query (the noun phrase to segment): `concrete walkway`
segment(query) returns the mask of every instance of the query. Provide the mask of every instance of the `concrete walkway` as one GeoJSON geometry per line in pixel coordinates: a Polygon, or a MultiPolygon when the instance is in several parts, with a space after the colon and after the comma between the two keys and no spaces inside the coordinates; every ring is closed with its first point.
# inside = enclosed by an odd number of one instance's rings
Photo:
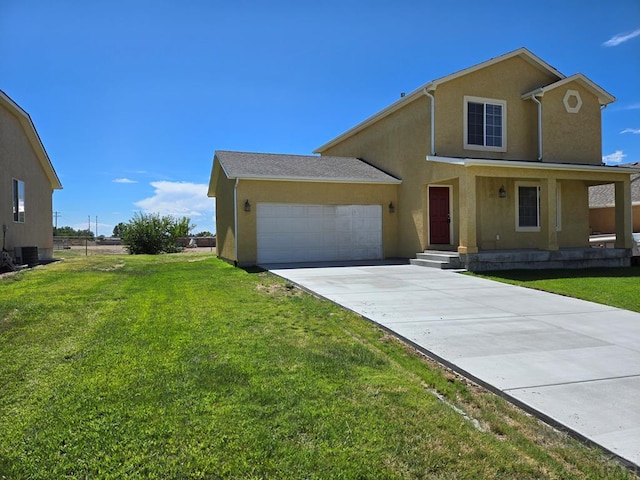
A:
{"type": "Polygon", "coordinates": [[[371,266],[269,268],[273,273],[360,314],[409,340],[452,366],[546,417],[574,431],[635,465],[640,465],[640,314],[593,303],[463,275],[459,273],[409,265],[377,265],[371,266]]]}

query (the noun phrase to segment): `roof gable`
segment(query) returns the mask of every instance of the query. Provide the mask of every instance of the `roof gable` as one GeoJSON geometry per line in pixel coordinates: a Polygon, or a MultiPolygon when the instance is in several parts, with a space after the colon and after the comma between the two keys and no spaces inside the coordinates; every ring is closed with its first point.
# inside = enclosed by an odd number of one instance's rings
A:
{"type": "Polygon", "coordinates": [[[437,79],[425,84],[420,90],[425,87],[428,89],[434,90],[438,85],[475,72],[482,69],[490,67],[494,65],[516,57],[520,57],[533,66],[544,72],[561,79],[566,78],[563,74],[525,48],[523,47],[518,49],[496,57],[437,79]]]}
{"type": "Polygon", "coordinates": [[[415,100],[419,98],[427,92],[434,91],[438,86],[442,84],[470,74],[516,57],[519,57],[540,70],[551,75],[559,80],[566,78],[562,73],[535,55],[526,48],[523,47],[518,49],[442,77],[436,79],[426,83],[379,112],[325,144],[314,150],[314,153],[321,153],[331,147],[363,130],[369,126],[390,115],[415,100]]]}
{"type": "Polygon", "coordinates": [[[593,82],[581,73],[577,73],[569,77],[564,78],[560,80],[522,95],[523,99],[531,98],[533,96],[543,96],[545,93],[570,83],[575,82],[582,86],[598,98],[600,105],[607,105],[616,101],[615,97],[608,93],[604,89],[593,82]]]}
{"type": "Polygon", "coordinates": [[[384,172],[361,159],[349,157],[312,156],[296,155],[274,154],[222,151],[215,151],[208,196],[216,196],[216,185],[221,171],[228,179],[251,180],[267,180],[343,183],[398,184],[400,180],[384,172]]]}
{"type": "Polygon", "coordinates": [[[62,189],[61,183],[56,173],[49,157],[37,132],[29,114],[25,111],[7,95],[0,89],[0,104],[12,113],[17,117],[47,177],[51,185],[52,189],[62,189]]]}

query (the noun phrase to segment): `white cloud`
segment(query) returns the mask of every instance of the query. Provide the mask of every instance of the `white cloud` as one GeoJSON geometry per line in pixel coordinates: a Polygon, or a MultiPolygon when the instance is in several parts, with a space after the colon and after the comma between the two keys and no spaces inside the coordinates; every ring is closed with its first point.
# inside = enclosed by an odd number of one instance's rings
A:
{"type": "Polygon", "coordinates": [[[130,184],[137,183],[137,181],[126,178],[118,178],[113,180],[114,183],[130,184]]]}
{"type": "Polygon", "coordinates": [[[196,217],[210,217],[215,212],[215,203],[212,198],[207,197],[208,185],[183,182],[156,181],[150,183],[155,189],[153,196],[133,203],[147,213],[157,213],[161,215],[184,216],[189,216],[192,220],[196,217]]]}
{"type": "Polygon", "coordinates": [[[604,46],[608,47],[612,47],[617,46],[634,38],[640,35],[640,28],[634,31],[629,33],[623,33],[614,35],[613,37],[602,44],[604,46]]]}
{"type": "Polygon", "coordinates": [[[622,161],[627,155],[623,153],[624,152],[620,150],[616,150],[615,152],[608,155],[603,156],[602,159],[605,164],[617,164],[622,162],[622,161]]]}
{"type": "Polygon", "coordinates": [[[623,134],[628,133],[636,134],[640,134],[640,129],[638,129],[626,128],[619,133],[623,134]]]}

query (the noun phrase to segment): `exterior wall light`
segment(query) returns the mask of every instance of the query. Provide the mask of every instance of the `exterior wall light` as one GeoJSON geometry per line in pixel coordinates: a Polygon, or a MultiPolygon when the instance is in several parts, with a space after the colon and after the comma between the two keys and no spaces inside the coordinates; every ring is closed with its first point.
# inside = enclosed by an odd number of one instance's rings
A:
{"type": "Polygon", "coordinates": [[[251,210],[251,204],[250,204],[248,199],[247,199],[244,204],[244,211],[246,212],[250,212],[251,210]]]}
{"type": "Polygon", "coordinates": [[[507,194],[505,189],[504,186],[501,186],[499,190],[499,197],[502,198],[506,198],[507,194]]]}
{"type": "Polygon", "coordinates": [[[388,210],[390,214],[391,214],[395,212],[395,207],[393,203],[391,201],[388,206],[388,210]]]}

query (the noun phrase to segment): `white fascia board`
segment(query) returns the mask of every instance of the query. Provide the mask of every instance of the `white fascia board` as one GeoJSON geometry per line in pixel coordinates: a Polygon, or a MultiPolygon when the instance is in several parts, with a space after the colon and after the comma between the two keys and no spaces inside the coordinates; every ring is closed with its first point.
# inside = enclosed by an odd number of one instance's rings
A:
{"type": "Polygon", "coordinates": [[[490,167],[528,169],[550,170],[563,171],[590,172],[613,173],[640,173],[640,168],[635,168],[612,166],[588,165],[543,162],[484,159],[444,157],[434,156],[427,156],[425,160],[467,167],[479,166],[490,167]]]}
{"type": "Polygon", "coordinates": [[[252,175],[239,175],[235,178],[242,180],[278,181],[297,182],[322,183],[346,183],[369,184],[401,184],[403,181],[398,179],[388,180],[354,179],[350,178],[329,178],[307,177],[281,177],[252,175]]]}

